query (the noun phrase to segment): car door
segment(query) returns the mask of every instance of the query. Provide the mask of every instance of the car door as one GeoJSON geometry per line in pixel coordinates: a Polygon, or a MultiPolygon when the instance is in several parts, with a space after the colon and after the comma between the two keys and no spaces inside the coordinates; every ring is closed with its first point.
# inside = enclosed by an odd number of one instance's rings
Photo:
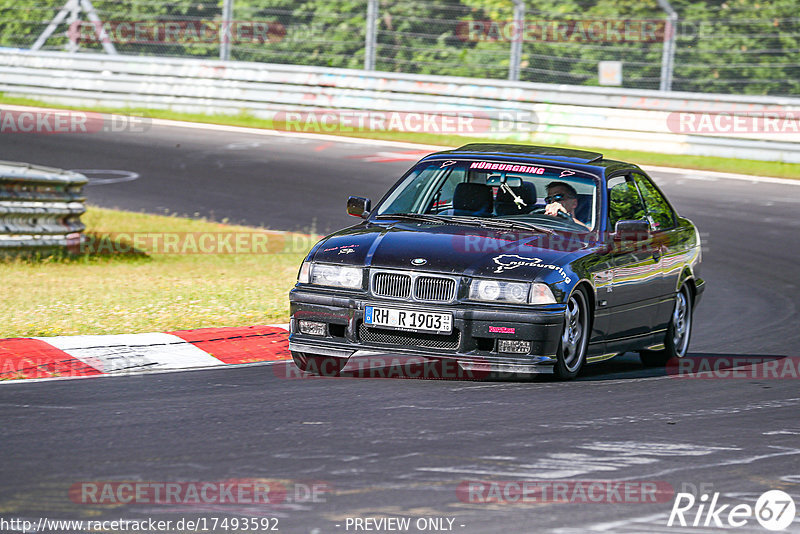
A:
{"type": "Polygon", "coordinates": [[[666,329],[674,304],[674,299],[678,281],[684,261],[686,249],[680,231],[676,226],[676,214],[663,195],[648,176],[643,173],[636,172],[632,174],[644,203],[651,229],[654,249],[657,247],[660,253],[660,276],[657,283],[659,303],[655,311],[653,327],[656,331],[666,329]]]}
{"type": "MultiPolygon", "coordinates": [[[[650,236],[642,239],[627,241],[614,239],[612,245],[612,272],[611,291],[605,294],[609,313],[608,336],[609,341],[620,339],[649,335],[653,326],[659,301],[661,277],[660,251],[657,245],[654,249],[654,238],[650,236]]],[[[608,181],[608,227],[611,232],[619,220],[647,220],[647,212],[633,177],[629,175],[611,177],[608,181]]]]}

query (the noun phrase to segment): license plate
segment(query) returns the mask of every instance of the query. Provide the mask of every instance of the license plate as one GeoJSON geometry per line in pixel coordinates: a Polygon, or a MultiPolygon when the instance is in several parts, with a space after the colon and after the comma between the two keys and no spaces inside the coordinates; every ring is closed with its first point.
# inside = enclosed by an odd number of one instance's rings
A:
{"type": "Polygon", "coordinates": [[[417,331],[444,333],[450,333],[452,329],[452,314],[448,313],[426,312],[403,309],[384,308],[369,306],[365,307],[365,324],[376,326],[417,331]]]}

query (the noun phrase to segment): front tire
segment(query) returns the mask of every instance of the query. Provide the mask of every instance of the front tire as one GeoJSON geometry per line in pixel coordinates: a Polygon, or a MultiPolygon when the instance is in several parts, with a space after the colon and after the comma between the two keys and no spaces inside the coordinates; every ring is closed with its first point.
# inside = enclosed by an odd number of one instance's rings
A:
{"type": "Polygon", "coordinates": [[[588,299],[582,289],[576,289],[569,297],[565,314],[565,323],[557,354],[557,361],[554,367],[554,375],[561,380],[571,380],[577,376],[585,363],[589,336],[590,322],[588,299]]]}
{"type": "Polygon", "coordinates": [[[674,358],[682,358],[687,354],[693,322],[693,303],[688,287],[684,284],[676,296],[675,304],[670,322],[665,337],[663,350],[655,351],[644,350],[640,352],[640,359],[646,367],[661,367],[666,365],[668,361],[674,358]]]}

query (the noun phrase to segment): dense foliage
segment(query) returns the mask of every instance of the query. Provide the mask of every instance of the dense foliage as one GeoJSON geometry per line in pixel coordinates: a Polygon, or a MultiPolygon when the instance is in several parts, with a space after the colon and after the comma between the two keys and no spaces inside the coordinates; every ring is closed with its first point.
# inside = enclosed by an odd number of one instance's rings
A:
{"type": "MultiPolygon", "coordinates": [[[[671,0],[680,18],[676,31],[676,48],[673,90],[749,94],[799,95],[800,91],[800,20],[796,0],[671,0]]],[[[379,0],[376,69],[387,71],[466,76],[503,79],[508,76],[511,43],[505,34],[513,15],[512,0],[379,0]]],[[[576,31],[546,38],[533,34],[522,40],[521,79],[539,82],[594,85],[598,84],[598,61],[615,60],[623,62],[623,86],[658,89],[661,70],[665,14],[654,0],[526,0],[526,23],[536,25],[561,24],[567,27],[620,27],[628,21],[653,23],[658,29],[655,39],[616,39],[613,30],[585,36],[576,31]]],[[[241,60],[355,68],[364,66],[367,0],[234,0],[234,21],[258,21],[270,25],[266,35],[234,38],[231,58],[241,60]]],[[[206,25],[213,36],[222,17],[222,0],[92,0],[102,21],[144,21],[155,25],[167,20],[206,25]]],[[[29,48],[65,0],[0,0],[0,46],[29,48]]],[[[133,42],[111,38],[121,53],[180,56],[219,57],[219,39],[198,39],[182,34],[182,39],[133,42]]],[[[46,49],[63,49],[69,41],[66,23],[46,42],[46,49]]],[[[82,50],[101,50],[97,40],[84,39],[80,42],[82,50]]]]}

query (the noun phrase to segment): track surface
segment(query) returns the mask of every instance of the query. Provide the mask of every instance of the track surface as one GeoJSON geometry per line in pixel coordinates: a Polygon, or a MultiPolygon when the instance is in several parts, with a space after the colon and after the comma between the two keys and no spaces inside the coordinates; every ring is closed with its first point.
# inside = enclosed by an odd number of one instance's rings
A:
{"type": "MultiPolygon", "coordinates": [[[[576,382],[483,383],[382,379],[284,379],[280,367],[271,366],[46,383],[17,383],[0,387],[0,512],[5,516],[36,518],[161,518],[276,515],[282,532],[345,532],[346,517],[422,516],[454,518],[454,532],[710,532],[714,529],[665,527],[672,502],[649,504],[568,504],[491,505],[461,503],[455,490],[464,480],[620,480],[665,481],[678,490],[702,485],[722,493],[721,502],[754,504],[757,496],[768,489],[785,489],[800,506],[800,391],[797,380],[678,380],[642,368],[630,353],[621,359],[594,365],[576,382]],[[175,508],[141,505],[99,509],[71,503],[66,494],[70,485],[85,480],[210,481],[233,478],[259,478],[326,481],[336,490],[322,502],[276,507],[175,508]]],[[[128,170],[141,175],[134,181],[86,187],[91,204],[157,212],[196,213],[279,229],[333,229],[352,222],[342,213],[348,193],[378,198],[415,157],[378,163],[376,154],[409,152],[403,149],[155,126],[149,133],[96,136],[6,136],[0,139],[0,159],[28,161],[65,168],[128,170]]],[[[767,355],[796,357],[800,342],[797,261],[800,248],[800,186],[711,179],[695,173],[655,173],[655,177],[681,213],[695,221],[705,236],[704,273],[709,288],[696,314],[691,355],[767,355]]],[[[767,532],[753,520],[738,532],[767,532]]]]}

